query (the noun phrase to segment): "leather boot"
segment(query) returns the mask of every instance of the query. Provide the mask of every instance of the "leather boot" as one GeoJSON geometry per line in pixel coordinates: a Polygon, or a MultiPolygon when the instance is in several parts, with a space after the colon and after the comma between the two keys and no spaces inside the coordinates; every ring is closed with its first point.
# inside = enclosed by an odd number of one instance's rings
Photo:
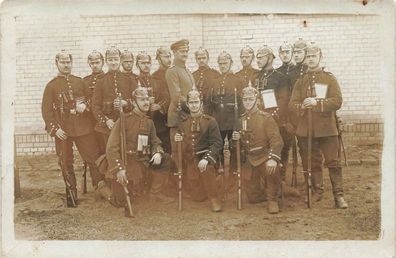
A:
{"type": "Polygon", "coordinates": [[[333,196],[336,197],[340,195],[341,196],[343,196],[342,174],[342,168],[340,167],[331,167],[333,168],[329,168],[329,174],[332,187],[333,196]]]}
{"type": "Polygon", "coordinates": [[[100,198],[104,198],[106,200],[110,202],[112,202],[112,192],[110,188],[106,185],[105,181],[100,181],[95,191],[95,200],[100,200],[100,198]]]}
{"type": "Polygon", "coordinates": [[[212,211],[215,212],[220,212],[222,210],[222,206],[221,201],[217,198],[210,198],[211,206],[212,211]]]}
{"type": "Polygon", "coordinates": [[[348,204],[347,203],[344,199],[343,196],[339,195],[335,197],[335,204],[336,208],[344,209],[348,208],[348,204]]]}
{"type": "Polygon", "coordinates": [[[290,187],[285,181],[282,181],[281,184],[281,186],[284,196],[295,197],[300,197],[301,195],[297,188],[290,187]]]}
{"type": "Polygon", "coordinates": [[[274,175],[270,176],[267,176],[267,182],[266,193],[268,201],[267,207],[270,214],[275,214],[279,212],[278,198],[277,195],[279,188],[280,184],[278,180],[279,179],[279,175],[274,175]]]}

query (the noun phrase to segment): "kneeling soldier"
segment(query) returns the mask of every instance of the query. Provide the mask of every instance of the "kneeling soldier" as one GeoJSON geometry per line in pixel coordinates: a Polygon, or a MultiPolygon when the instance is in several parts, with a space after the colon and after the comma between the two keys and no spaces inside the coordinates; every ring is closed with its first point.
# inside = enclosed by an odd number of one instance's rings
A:
{"type": "Polygon", "coordinates": [[[202,103],[199,92],[194,88],[187,94],[187,103],[190,113],[185,120],[181,122],[178,128],[179,132],[175,134],[174,138],[176,142],[184,141],[182,149],[183,158],[182,160],[183,172],[186,176],[187,186],[189,188],[192,199],[196,201],[204,201],[209,197],[212,209],[215,213],[222,210],[220,198],[222,189],[221,184],[221,175],[217,175],[214,166],[218,157],[219,153],[222,148],[222,141],[218,125],[216,121],[213,117],[203,114],[202,109],[202,103]]]}
{"type": "Polygon", "coordinates": [[[171,202],[175,200],[163,194],[169,173],[171,160],[169,155],[164,152],[161,146],[161,142],[157,136],[153,121],[146,114],[150,108],[149,97],[147,89],[143,87],[138,87],[133,93],[133,111],[125,115],[125,149],[127,160],[125,167],[122,158],[121,140],[120,133],[122,129],[120,123],[120,119],[117,120],[113,129],[110,134],[106,150],[106,155],[108,163],[108,169],[105,176],[111,188],[110,190],[102,181],[99,187],[99,193],[114,205],[120,207],[126,207],[125,214],[129,215],[126,204],[126,194],[122,185],[126,185],[130,197],[138,196],[150,191],[151,197],[167,202],[171,202]]]}
{"type": "Polygon", "coordinates": [[[277,124],[270,114],[258,109],[257,104],[257,97],[258,93],[255,88],[248,86],[243,89],[242,94],[242,101],[246,112],[240,118],[238,122],[237,131],[233,131],[233,141],[241,140],[241,151],[242,177],[245,181],[246,191],[249,203],[257,203],[268,199],[268,213],[279,213],[279,208],[277,198],[280,187],[281,178],[279,168],[281,151],[283,146],[283,142],[277,124]]]}

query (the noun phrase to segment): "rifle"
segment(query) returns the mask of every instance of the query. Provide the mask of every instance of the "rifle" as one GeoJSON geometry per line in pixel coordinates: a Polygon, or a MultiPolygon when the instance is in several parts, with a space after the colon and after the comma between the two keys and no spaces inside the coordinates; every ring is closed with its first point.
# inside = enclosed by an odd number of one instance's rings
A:
{"type": "Polygon", "coordinates": [[[87,175],[86,177],[87,173],[87,163],[88,162],[84,161],[83,170],[84,168],[83,177],[83,185],[82,183],[83,194],[86,194],[87,192],[87,175]]]}
{"type": "MultiPolygon", "coordinates": [[[[125,168],[127,167],[126,145],[126,141],[125,122],[125,116],[123,111],[121,94],[117,93],[120,105],[119,109],[120,109],[119,119],[120,121],[120,138],[121,148],[120,146],[121,154],[121,159],[125,168]]],[[[128,208],[129,214],[130,217],[134,217],[134,214],[132,208],[131,201],[128,189],[127,188],[127,182],[124,182],[120,185],[122,185],[124,190],[128,208]]]]}
{"type": "Polygon", "coordinates": [[[298,161],[297,152],[297,147],[296,138],[293,134],[292,141],[292,154],[293,160],[292,175],[291,186],[296,188],[297,186],[297,165],[298,161]]]}
{"type": "MultiPolygon", "coordinates": [[[[240,210],[242,209],[242,191],[241,172],[241,165],[240,146],[240,140],[236,140],[236,160],[237,166],[236,170],[237,180],[237,209],[240,210]]],[[[234,92],[234,131],[236,128],[236,124],[238,121],[239,116],[238,111],[237,94],[237,90],[235,87],[234,92]]]]}
{"type": "Polygon", "coordinates": [[[344,158],[345,166],[349,167],[348,166],[347,157],[345,150],[342,134],[343,130],[341,130],[340,125],[340,119],[337,115],[335,112],[336,126],[338,133],[339,146],[338,153],[338,157],[341,158],[341,150],[342,150],[344,158]]]}
{"type": "Polygon", "coordinates": [[[178,170],[176,174],[178,177],[178,210],[181,211],[182,211],[182,142],[180,141],[181,142],[177,142],[178,154],[178,170]]]}
{"type": "MultiPolygon", "coordinates": [[[[64,140],[60,139],[61,143],[60,154],[59,152],[60,161],[60,165],[62,173],[62,174],[66,188],[66,203],[67,207],[75,207],[77,206],[75,193],[74,193],[73,189],[73,185],[70,181],[70,177],[69,173],[65,164],[64,150],[66,149],[66,140],[64,140]],[[69,203],[69,199],[71,203],[70,205],[69,203]]],[[[60,114],[59,121],[61,128],[64,128],[63,124],[64,106],[64,99],[62,93],[59,95],[60,103],[60,114]]],[[[55,112],[56,116],[59,112],[55,112]]]]}
{"type": "MultiPolygon", "coordinates": [[[[308,200],[307,204],[308,208],[312,208],[312,174],[311,176],[312,168],[312,109],[308,107],[307,111],[308,127],[308,149],[308,155],[307,160],[308,158],[307,165],[306,177],[307,191],[307,200],[308,200]]],[[[308,89],[309,93],[309,96],[312,96],[312,90],[311,85],[308,89]]]]}

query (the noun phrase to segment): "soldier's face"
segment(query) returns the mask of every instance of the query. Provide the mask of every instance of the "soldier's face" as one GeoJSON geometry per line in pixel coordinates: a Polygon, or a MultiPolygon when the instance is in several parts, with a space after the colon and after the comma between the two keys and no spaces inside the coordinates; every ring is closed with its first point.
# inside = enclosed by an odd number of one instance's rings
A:
{"type": "Polygon", "coordinates": [[[293,53],[293,55],[295,62],[299,64],[303,62],[305,58],[305,50],[295,50],[293,53]]]}
{"type": "Polygon", "coordinates": [[[139,108],[142,112],[148,112],[150,107],[150,104],[149,97],[139,97],[135,99],[135,108],[139,108]]]}
{"type": "Polygon", "coordinates": [[[189,99],[189,102],[188,100],[187,105],[191,113],[194,114],[199,113],[201,108],[201,101],[198,99],[189,99]]]}
{"type": "Polygon", "coordinates": [[[252,96],[253,97],[246,97],[242,98],[243,105],[245,109],[249,111],[250,110],[255,107],[256,103],[256,97],[252,96]]]}
{"type": "Polygon", "coordinates": [[[220,59],[218,62],[220,72],[223,74],[229,72],[231,68],[232,63],[230,59],[220,59]]]}
{"type": "Polygon", "coordinates": [[[146,58],[148,59],[143,59],[138,61],[138,67],[140,71],[140,72],[145,73],[150,73],[151,67],[151,63],[150,59],[146,58]]]}
{"type": "Polygon", "coordinates": [[[306,63],[310,69],[313,69],[318,67],[320,63],[321,57],[320,51],[316,53],[310,53],[310,54],[306,56],[306,63]]]}
{"type": "Polygon", "coordinates": [[[106,63],[109,69],[109,71],[117,71],[119,69],[120,65],[120,57],[118,56],[111,56],[106,58],[106,63]]]}
{"type": "Polygon", "coordinates": [[[71,74],[72,62],[69,56],[66,57],[60,57],[56,63],[58,69],[61,74],[71,74]]]}
{"type": "Polygon", "coordinates": [[[207,66],[209,60],[206,54],[207,53],[198,53],[196,57],[196,61],[199,67],[206,66],[207,66]]]}
{"type": "Polygon", "coordinates": [[[242,55],[240,57],[241,63],[243,67],[245,67],[250,66],[253,60],[253,54],[242,53],[242,55]]]}
{"type": "Polygon", "coordinates": [[[166,55],[159,55],[159,60],[158,60],[160,65],[166,68],[169,68],[172,62],[171,54],[170,53],[166,55]]]}
{"type": "Polygon", "coordinates": [[[257,64],[260,69],[264,68],[268,63],[270,60],[271,55],[262,55],[260,54],[256,56],[257,64]]]}
{"type": "Polygon", "coordinates": [[[89,62],[88,62],[91,69],[93,73],[97,73],[101,72],[103,67],[103,63],[101,59],[95,59],[93,60],[89,60],[89,62]]]}
{"type": "Polygon", "coordinates": [[[174,56],[176,60],[181,60],[179,61],[185,62],[187,61],[189,49],[185,47],[174,51],[174,56]]]}
{"type": "Polygon", "coordinates": [[[279,56],[282,62],[287,64],[288,63],[292,60],[292,51],[290,50],[282,50],[280,51],[279,52],[279,56]]]}
{"type": "Polygon", "coordinates": [[[129,59],[127,60],[123,60],[122,62],[122,66],[124,71],[128,72],[132,71],[133,65],[133,59],[129,59]]]}

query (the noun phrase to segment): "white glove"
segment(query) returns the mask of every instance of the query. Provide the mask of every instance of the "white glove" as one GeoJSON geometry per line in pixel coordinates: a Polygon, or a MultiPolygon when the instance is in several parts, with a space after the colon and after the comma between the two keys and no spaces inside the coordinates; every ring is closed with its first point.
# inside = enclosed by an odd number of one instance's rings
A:
{"type": "Polygon", "coordinates": [[[239,132],[235,131],[234,131],[232,135],[232,139],[236,141],[240,139],[240,137],[241,137],[239,132]]]}
{"type": "Polygon", "coordinates": [[[303,108],[311,108],[317,105],[317,100],[315,98],[311,97],[304,99],[303,103],[301,104],[303,104],[303,108]]]}
{"type": "Polygon", "coordinates": [[[81,103],[76,103],[76,111],[79,113],[83,113],[86,109],[87,107],[85,103],[79,102],[81,103]]]}
{"type": "Polygon", "coordinates": [[[269,175],[273,175],[274,174],[276,169],[277,163],[274,159],[270,159],[266,162],[266,166],[267,172],[269,175]]]}
{"type": "Polygon", "coordinates": [[[155,153],[152,157],[150,161],[151,162],[153,162],[153,165],[159,165],[161,163],[162,155],[159,153],[155,153]]]}
{"type": "Polygon", "coordinates": [[[65,132],[60,128],[55,132],[55,134],[58,138],[62,140],[66,140],[67,138],[67,136],[65,132]]]}
{"type": "Polygon", "coordinates": [[[121,184],[121,185],[129,183],[128,182],[126,175],[126,170],[121,170],[117,172],[117,182],[121,184]]]}
{"type": "Polygon", "coordinates": [[[114,122],[112,119],[108,119],[106,122],[107,127],[111,130],[114,126],[115,123],[114,122]]]}
{"type": "Polygon", "coordinates": [[[178,142],[179,142],[183,141],[183,136],[181,134],[177,133],[175,135],[175,141],[178,142]]]}
{"type": "Polygon", "coordinates": [[[198,164],[198,169],[199,167],[200,172],[204,172],[206,169],[208,162],[206,159],[201,159],[198,164]]]}

